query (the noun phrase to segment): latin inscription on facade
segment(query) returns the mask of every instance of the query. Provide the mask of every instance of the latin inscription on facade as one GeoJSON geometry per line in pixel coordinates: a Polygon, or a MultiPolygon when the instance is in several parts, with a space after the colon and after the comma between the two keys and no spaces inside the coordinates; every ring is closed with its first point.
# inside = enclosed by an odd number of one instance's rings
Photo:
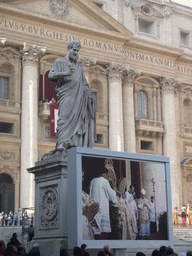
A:
{"type": "Polygon", "coordinates": [[[192,75],[192,68],[176,64],[172,61],[144,54],[134,51],[130,51],[126,50],[119,46],[114,44],[104,43],[104,42],[78,36],[74,34],[74,35],[57,31],[53,31],[53,30],[31,25],[13,21],[14,20],[9,20],[4,18],[0,18],[0,27],[10,30],[13,30],[46,38],[51,38],[56,40],[68,42],[72,40],[78,40],[81,44],[83,46],[96,49],[114,53],[121,54],[125,57],[133,60],[158,66],[163,67],[174,70],[177,72],[192,75]]]}

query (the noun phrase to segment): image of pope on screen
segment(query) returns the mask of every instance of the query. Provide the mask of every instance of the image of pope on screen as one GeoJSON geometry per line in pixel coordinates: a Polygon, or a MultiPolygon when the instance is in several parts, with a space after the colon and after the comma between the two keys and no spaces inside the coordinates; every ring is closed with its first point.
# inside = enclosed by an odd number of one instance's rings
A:
{"type": "Polygon", "coordinates": [[[159,240],[167,240],[167,227],[161,219],[167,218],[167,206],[164,166],[162,163],[129,161],[122,160],[84,156],[82,159],[82,196],[83,240],[159,240]]]}

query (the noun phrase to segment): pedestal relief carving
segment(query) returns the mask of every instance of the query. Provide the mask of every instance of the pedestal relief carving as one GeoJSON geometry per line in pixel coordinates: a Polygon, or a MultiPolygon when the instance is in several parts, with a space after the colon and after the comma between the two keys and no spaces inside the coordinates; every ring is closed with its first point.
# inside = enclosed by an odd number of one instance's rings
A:
{"type": "Polygon", "coordinates": [[[59,18],[63,18],[68,15],[69,11],[69,1],[67,0],[49,0],[49,3],[51,11],[53,15],[59,18]]]}
{"type": "Polygon", "coordinates": [[[57,228],[58,226],[58,193],[56,189],[52,187],[53,188],[49,187],[43,191],[43,194],[41,200],[41,211],[40,224],[40,228],[57,228]]]}

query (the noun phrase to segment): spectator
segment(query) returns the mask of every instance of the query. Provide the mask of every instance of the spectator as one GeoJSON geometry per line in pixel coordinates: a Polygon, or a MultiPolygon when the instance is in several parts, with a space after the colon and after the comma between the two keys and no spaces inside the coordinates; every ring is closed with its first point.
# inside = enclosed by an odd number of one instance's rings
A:
{"type": "Polygon", "coordinates": [[[13,216],[14,226],[17,226],[18,224],[18,216],[16,212],[13,216]]]}
{"type": "Polygon", "coordinates": [[[163,256],[166,255],[166,247],[165,246],[161,246],[159,250],[160,252],[163,256]]]}
{"type": "Polygon", "coordinates": [[[81,250],[82,250],[84,256],[90,256],[88,252],[87,251],[87,245],[86,244],[82,244],[81,246],[81,250]]]}
{"type": "Polygon", "coordinates": [[[19,217],[20,222],[20,226],[22,226],[23,222],[23,214],[21,213],[19,217]]]}
{"type": "Polygon", "coordinates": [[[34,218],[33,214],[31,214],[30,223],[30,227],[33,227],[34,222],[34,218]]]}
{"type": "Polygon", "coordinates": [[[174,254],[174,252],[172,248],[170,247],[166,247],[166,255],[170,255],[174,254]]]}
{"type": "Polygon", "coordinates": [[[147,256],[142,252],[138,252],[137,251],[136,256],[147,256]]]}
{"type": "Polygon", "coordinates": [[[33,246],[33,248],[29,251],[28,256],[40,256],[39,244],[37,243],[36,242],[33,246]]]}
{"type": "Polygon", "coordinates": [[[28,223],[28,216],[27,212],[25,212],[24,217],[24,224],[27,225],[28,223]]]}
{"type": "Polygon", "coordinates": [[[114,255],[110,252],[110,248],[109,245],[105,245],[104,247],[104,251],[106,255],[112,256],[114,255]]]}
{"type": "Polygon", "coordinates": [[[103,251],[99,251],[97,255],[98,256],[106,256],[105,252],[103,251]]]}
{"type": "Polygon", "coordinates": [[[80,247],[74,247],[73,250],[73,255],[76,256],[83,256],[83,253],[80,247]]]}
{"type": "Polygon", "coordinates": [[[8,216],[5,212],[5,226],[9,225],[8,224],[8,216]]]}
{"type": "Polygon", "coordinates": [[[13,233],[12,237],[10,241],[7,245],[7,247],[10,246],[15,246],[16,248],[21,244],[18,240],[17,237],[17,233],[13,233]]]}
{"type": "Polygon", "coordinates": [[[13,215],[11,211],[10,212],[8,215],[9,226],[12,226],[13,222],[13,215]]]}
{"type": "Polygon", "coordinates": [[[22,256],[27,255],[27,254],[24,247],[23,246],[19,246],[17,249],[17,255],[18,255],[22,256]]]}
{"type": "Polygon", "coordinates": [[[192,251],[191,250],[187,252],[186,255],[187,256],[192,256],[192,251]]]}
{"type": "Polygon", "coordinates": [[[1,226],[4,226],[5,219],[4,212],[2,210],[1,217],[1,226]]]}
{"type": "Polygon", "coordinates": [[[66,249],[60,249],[60,256],[69,256],[69,255],[66,249]]]}
{"type": "Polygon", "coordinates": [[[0,256],[4,256],[6,251],[6,249],[5,244],[3,240],[1,240],[0,243],[0,256]]]}
{"type": "Polygon", "coordinates": [[[8,245],[5,253],[5,256],[16,256],[17,254],[17,248],[15,246],[9,245],[9,247],[8,245]]]}

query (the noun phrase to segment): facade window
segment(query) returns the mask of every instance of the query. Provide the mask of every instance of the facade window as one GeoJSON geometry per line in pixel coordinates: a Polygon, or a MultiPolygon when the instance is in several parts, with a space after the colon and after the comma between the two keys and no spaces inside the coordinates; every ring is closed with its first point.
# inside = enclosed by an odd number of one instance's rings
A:
{"type": "Polygon", "coordinates": [[[96,143],[102,144],[103,142],[103,134],[97,134],[96,136],[97,138],[96,143]]]}
{"type": "Polygon", "coordinates": [[[185,32],[181,31],[180,32],[180,41],[181,45],[188,46],[190,45],[190,33],[185,32]]]}
{"type": "Polygon", "coordinates": [[[153,149],[153,142],[147,141],[141,141],[141,150],[148,150],[152,151],[153,149]]]}
{"type": "Polygon", "coordinates": [[[149,119],[148,106],[148,97],[146,93],[144,91],[140,90],[138,93],[138,118],[141,119],[149,119]]]}
{"type": "Polygon", "coordinates": [[[5,77],[0,77],[0,98],[3,99],[9,99],[9,78],[5,77]]]}
{"type": "Polygon", "coordinates": [[[8,133],[13,134],[14,132],[13,128],[14,124],[12,123],[8,123],[0,122],[0,133],[8,133]]]}
{"type": "Polygon", "coordinates": [[[139,18],[141,19],[138,20],[139,24],[139,32],[141,32],[149,34],[154,35],[154,21],[150,21],[139,18]]]}

